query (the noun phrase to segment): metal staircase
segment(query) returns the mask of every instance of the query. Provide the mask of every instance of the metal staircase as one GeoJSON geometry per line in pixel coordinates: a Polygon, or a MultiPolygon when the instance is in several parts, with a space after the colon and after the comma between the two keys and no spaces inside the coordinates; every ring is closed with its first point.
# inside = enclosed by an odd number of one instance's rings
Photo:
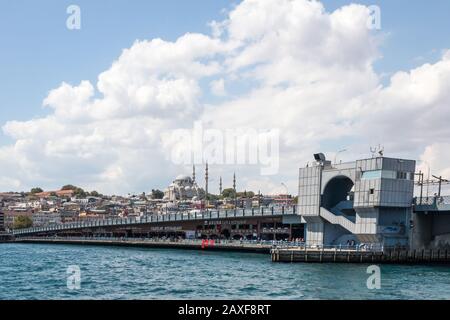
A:
{"type": "Polygon", "coordinates": [[[337,215],[322,207],[320,209],[320,216],[329,222],[333,224],[342,226],[344,228],[352,233],[356,233],[356,224],[344,216],[342,215],[337,215]]]}

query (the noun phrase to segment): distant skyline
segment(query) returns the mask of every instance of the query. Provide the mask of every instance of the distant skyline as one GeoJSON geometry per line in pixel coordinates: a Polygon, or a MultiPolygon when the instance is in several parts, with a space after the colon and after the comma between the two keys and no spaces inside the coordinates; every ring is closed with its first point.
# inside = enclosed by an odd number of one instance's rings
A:
{"type": "MultiPolygon", "coordinates": [[[[370,146],[383,144],[386,156],[419,159],[419,169],[450,177],[450,54],[448,37],[450,4],[447,0],[427,1],[357,1],[358,5],[350,5],[351,1],[336,0],[320,2],[302,0],[190,1],[36,1],[1,1],[0,22],[0,71],[0,127],[0,191],[25,191],[38,186],[48,190],[56,189],[68,183],[107,194],[147,193],[153,188],[165,189],[179,173],[191,173],[192,165],[179,165],[169,156],[181,144],[170,137],[178,129],[191,130],[199,120],[206,128],[220,130],[247,127],[261,131],[279,130],[279,172],[273,175],[261,175],[259,165],[210,164],[210,188],[212,193],[218,193],[220,175],[225,189],[231,186],[233,173],[237,172],[238,189],[273,193],[285,191],[284,183],[292,194],[296,193],[298,168],[311,161],[313,152],[325,152],[331,160],[340,149],[338,160],[350,160],[370,156],[370,146]],[[66,29],[67,6],[77,4],[81,10],[81,30],[66,29]],[[381,30],[365,29],[369,5],[378,5],[381,10],[381,30]]],[[[203,165],[197,165],[198,181],[203,181],[203,165]]]]}

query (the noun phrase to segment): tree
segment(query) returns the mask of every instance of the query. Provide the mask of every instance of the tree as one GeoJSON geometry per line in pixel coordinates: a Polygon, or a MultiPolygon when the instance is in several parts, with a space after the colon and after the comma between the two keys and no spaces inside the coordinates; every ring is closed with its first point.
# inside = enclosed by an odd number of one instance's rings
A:
{"type": "Polygon", "coordinates": [[[81,188],[68,184],[70,185],[66,185],[61,188],[62,191],[71,190],[73,191],[75,196],[82,198],[86,197],[87,195],[87,193],[81,188]]]}
{"type": "Polygon", "coordinates": [[[220,198],[220,196],[214,194],[208,193],[208,200],[211,201],[218,201],[220,198]]]}
{"type": "Polygon", "coordinates": [[[152,198],[155,199],[163,199],[164,195],[164,194],[165,193],[160,190],[156,189],[152,189],[152,198]]]}
{"type": "Polygon", "coordinates": [[[42,189],[38,187],[34,187],[36,188],[32,188],[30,192],[31,194],[35,194],[44,192],[43,189],[42,189]]]}
{"type": "Polygon", "coordinates": [[[27,216],[19,216],[14,219],[13,228],[16,229],[20,229],[29,228],[31,227],[33,223],[31,218],[27,216]]]}
{"type": "Polygon", "coordinates": [[[95,197],[102,197],[102,195],[96,191],[92,191],[91,193],[90,191],[90,196],[95,197]]]}
{"type": "Polygon", "coordinates": [[[62,191],[71,190],[76,191],[74,190],[79,189],[75,186],[71,185],[66,185],[61,188],[62,191]]]}
{"type": "Polygon", "coordinates": [[[238,192],[237,195],[239,197],[249,198],[253,198],[255,195],[255,193],[251,191],[245,191],[243,192],[238,192]]]}
{"type": "Polygon", "coordinates": [[[225,198],[234,198],[235,196],[235,192],[233,188],[227,188],[222,191],[222,196],[225,198]]]}
{"type": "Polygon", "coordinates": [[[87,196],[87,194],[84,190],[80,188],[76,188],[74,191],[74,195],[78,197],[83,198],[87,196]]]}

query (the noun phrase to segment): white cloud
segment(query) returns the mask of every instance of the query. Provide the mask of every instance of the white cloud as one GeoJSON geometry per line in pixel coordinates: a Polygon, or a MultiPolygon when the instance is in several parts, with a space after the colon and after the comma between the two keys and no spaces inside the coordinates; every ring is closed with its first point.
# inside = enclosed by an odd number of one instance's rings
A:
{"type": "Polygon", "coordinates": [[[50,189],[69,183],[109,193],[140,192],[167,185],[178,172],[184,172],[186,168],[177,166],[170,161],[171,150],[181,142],[167,138],[175,129],[191,129],[195,121],[201,120],[209,128],[224,129],[250,126],[258,130],[280,129],[280,174],[270,178],[260,177],[256,168],[227,166],[212,168],[218,174],[231,177],[234,170],[239,170],[239,187],[273,193],[283,181],[295,193],[298,167],[306,165],[315,151],[334,152],[344,146],[350,151],[339,157],[368,155],[370,144],[384,143],[388,155],[428,159],[434,170],[450,175],[450,154],[442,151],[448,149],[450,110],[450,54],[446,51],[441,60],[409,71],[394,73],[388,86],[383,86],[372,65],[380,58],[379,45],[383,38],[366,27],[370,12],[366,6],[349,4],[329,14],[319,1],[294,0],[245,0],[232,9],[225,20],[211,23],[212,35],[189,33],[172,42],[159,39],[137,41],[114,61],[109,69],[101,73],[96,84],[84,81],[77,85],[64,84],[50,91],[43,104],[52,111],[47,117],[25,121],[10,121],[3,126],[3,132],[15,140],[14,144],[0,148],[1,189],[25,189],[39,185],[50,189]],[[205,101],[207,91],[223,98],[219,104],[205,101]]]}
{"type": "Polygon", "coordinates": [[[228,93],[226,93],[225,85],[225,81],[222,77],[221,79],[211,81],[210,86],[211,91],[214,95],[223,97],[224,96],[228,93]]]}

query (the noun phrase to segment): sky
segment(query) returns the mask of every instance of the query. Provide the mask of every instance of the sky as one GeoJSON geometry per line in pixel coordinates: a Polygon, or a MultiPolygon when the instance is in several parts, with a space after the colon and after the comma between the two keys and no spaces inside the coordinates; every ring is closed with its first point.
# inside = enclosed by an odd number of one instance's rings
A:
{"type": "MultiPolygon", "coordinates": [[[[180,173],[191,173],[192,164],[175,162],[172,155],[175,149],[187,153],[187,144],[173,135],[180,130],[188,134],[197,123],[219,132],[243,127],[271,133],[279,142],[278,169],[270,174],[262,174],[261,165],[232,163],[212,163],[210,170],[212,192],[217,192],[219,176],[223,176],[225,186],[230,186],[233,173],[237,172],[238,188],[269,193],[283,192],[285,184],[292,194],[297,189],[297,169],[310,161],[314,152],[322,151],[332,158],[343,148],[347,151],[338,154],[339,160],[346,161],[370,156],[370,146],[382,144],[386,155],[416,159],[421,170],[450,177],[450,147],[448,121],[450,117],[450,72],[449,1],[352,1],[334,0],[321,2],[301,0],[189,1],[103,1],[19,0],[0,2],[0,191],[22,191],[37,186],[47,189],[56,189],[68,183],[110,194],[136,193],[165,187],[180,173]],[[81,30],[70,30],[66,27],[67,9],[72,3],[80,7],[81,30]],[[381,28],[373,31],[365,27],[371,5],[378,5],[381,11],[381,28]]],[[[203,178],[203,164],[197,164],[198,180],[203,178]]]]}

